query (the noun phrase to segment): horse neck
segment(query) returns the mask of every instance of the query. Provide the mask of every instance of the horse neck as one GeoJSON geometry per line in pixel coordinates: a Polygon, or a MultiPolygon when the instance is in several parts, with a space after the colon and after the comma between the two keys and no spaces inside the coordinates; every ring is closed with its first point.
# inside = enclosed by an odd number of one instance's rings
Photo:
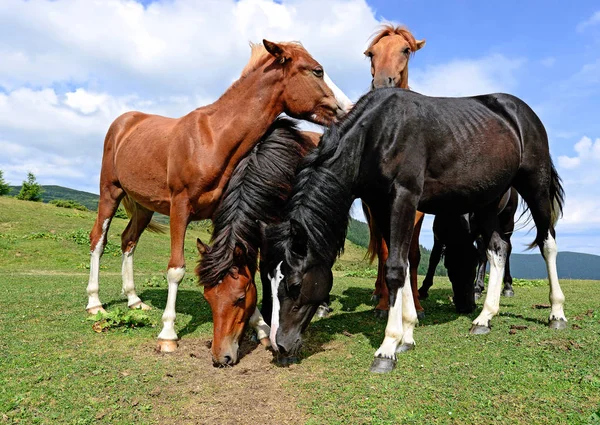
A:
{"type": "Polygon", "coordinates": [[[289,207],[288,218],[293,218],[303,224],[308,231],[310,243],[316,255],[323,260],[332,264],[343,249],[349,217],[349,211],[355,197],[354,190],[355,182],[358,177],[361,154],[363,144],[360,137],[342,138],[335,140],[330,140],[337,136],[328,135],[321,143],[326,145],[320,147],[318,155],[324,157],[322,162],[318,160],[314,164],[303,169],[297,177],[297,185],[294,189],[291,203],[289,207]]]}
{"type": "Polygon", "coordinates": [[[264,65],[241,78],[228,89],[216,102],[211,105],[209,110],[213,139],[218,142],[219,148],[232,153],[230,157],[234,166],[259,140],[279,114],[283,113],[283,103],[281,98],[283,91],[283,82],[281,74],[274,72],[264,72],[264,65]]]}

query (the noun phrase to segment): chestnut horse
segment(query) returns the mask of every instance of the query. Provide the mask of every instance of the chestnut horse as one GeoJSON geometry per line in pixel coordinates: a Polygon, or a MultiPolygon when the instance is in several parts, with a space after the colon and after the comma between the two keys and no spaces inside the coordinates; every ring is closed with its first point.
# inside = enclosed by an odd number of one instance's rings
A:
{"type": "Polygon", "coordinates": [[[213,216],[214,227],[210,247],[198,239],[197,244],[201,257],[196,272],[204,289],[204,295],[212,310],[214,330],[211,350],[214,366],[230,366],[238,361],[239,342],[248,321],[257,331],[258,339],[265,345],[269,345],[269,326],[271,318],[271,297],[268,277],[263,278],[263,322],[256,308],[257,298],[254,278],[257,268],[257,261],[261,238],[258,221],[270,223],[278,222],[283,212],[283,208],[291,190],[292,182],[298,164],[308,151],[316,146],[316,133],[300,132],[290,119],[279,118],[273,124],[262,139],[235,169],[223,194],[222,199],[213,216]]]}
{"type": "Polygon", "coordinates": [[[213,104],[199,108],[178,119],[130,111],[117,118],[110,127],[105,139],[100,181],[100,196],[97,218],[90,234],[91,256],[87,311],[93,314],[103,309],[98,293],[99,266],[111,220],[122,199],[131,219],[121,237],[123,292],[127,297],[129,308],[150,308],[136,295],[133,278],[133,255],[141,233],[150,225],[154,211],[170,216],[171,254],[167,269],[168,297],[162,320],[163,328],[158,337],[159,349],[168,353],[176,349],[178,337],[174,329],[177,288],[185,274],[184,239],[187,226],[190,221],[210,218],[236,165],[253,147],[281,112],[327,126],[344,113],[343,106],[326,83],[323,68],[299,43],[275,43],[263,39],[263,45],[252,45],[251,57],[240,78],[213,104]]]}
{"type": "MultiPolygon", "coordinates": [[[[416,40],[412,33],[405,27],[386,24],[373,37],[364,54],[370,59],[372,79],[371,88],[394,87],[408,89],[409,60],[412,54],[421,49],[426,43],[425,39],[421,40],[416,40]]],[[[385,281],[383,267],[388,256],[388,248],[379,230],[375,225],[367,206],[363,201],[363,209],[369,225],[371,237],[368,252],[371,262],[378,256],[378,271],[373,298],[377,303],[375,310],[376,316],[385,318],[389,309],[389,300],[388,291],[385,281]]],[[[417,211],[415,219],[413,235],[411,242],[409,258],[411,282],[415,307],[420,318],[424,316],[424,310],[420,303],[417,290],[417,273],[420,259],[419,236],[424,214],[417,211]]]]}

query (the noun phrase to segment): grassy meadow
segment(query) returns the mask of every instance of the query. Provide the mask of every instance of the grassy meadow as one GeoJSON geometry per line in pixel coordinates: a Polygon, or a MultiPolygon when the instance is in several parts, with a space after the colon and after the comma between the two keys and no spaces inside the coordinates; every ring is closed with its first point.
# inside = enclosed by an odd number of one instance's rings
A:
{"type": "MultiPolygon", "coordinates": [[[[135,255],[136,282],[139,296],[155,308],[144,316],[150,325],[139,327],[120,327],[96,333],[85,311],[89,256],[87,236],[96,214],[0,197],[0,424],[357,424],[600,424],[600,285],[598,281],[562,280],[569,326],[564,332],[551,331],[546,327],[548,295],[546,282],[518,280],[515,298],[502,298],[500,315],[494,319],[491,335],[469,336],[470,321],[477,315],[457,316],[451,303],[451,288],[446,278],[438,278],[423,304],[427,315],[414,332],[418,348],[400,357],[395,372],[382,376],[368,373],[372,357],[383,337],[385,322],[374,318],[370,301],[374,278],[365,276],[364,250],[350,243],[336,267],[331,316],[312,322],[306,336],[302,361],[285,369],[273,363],[273,354],[247,339],[242,346],[243,358],[234,368],[217,369],[212,366],[209,349],[212,330],[211,313],[192,272],[197,260],[195,238],[210,239],[206,228],[194,224],[188,231],[186,242],[187,274],[178,293],[176,328],[181,339],[178,352],[166,355],[155,352],[155,342],[167,294],[165,270],[169,254],[168,235],[144,234],[135,255]]],[[[100,296],[108,311],[126,311],[126,299],[120,294],[120,234],[127,221],[115,218],[109,234],[109,245],[101,263],[100,296]]]]}

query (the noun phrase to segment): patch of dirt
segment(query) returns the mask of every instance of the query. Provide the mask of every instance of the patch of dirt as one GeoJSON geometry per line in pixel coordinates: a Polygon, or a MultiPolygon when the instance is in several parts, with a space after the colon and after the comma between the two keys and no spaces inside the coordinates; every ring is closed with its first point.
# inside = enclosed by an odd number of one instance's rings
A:
{"type": "Polygon", "coordinates": [[[186,338],[181,341],[177,352],[169,354],[155,354],[159,356],[171,356],[175,361],[174,366],[163,378],[163,385],[149,393],[157,404],[165,404],[165,410],[181,412],[175,417],[156,416],[158,424],[214,424],[297,424],[306,422],[306,416],[298,407],[293,391],[283,385],[285,374],[291,372],[286,368],[282,368],[274,364],[272,352],[245,338],[240,348],[242,357],[237,365],[227,368],[215,368],[212,363],[210,349],[210,342],[205,339],[190,339],[186,338]]]}

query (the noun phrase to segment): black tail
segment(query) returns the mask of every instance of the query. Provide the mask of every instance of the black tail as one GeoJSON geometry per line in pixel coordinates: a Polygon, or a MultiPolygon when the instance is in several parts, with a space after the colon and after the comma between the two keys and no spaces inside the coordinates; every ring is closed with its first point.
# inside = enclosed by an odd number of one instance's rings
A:
{"type": "Polygon", "coordinates": [[[362,205],[364,214],[366,219],[369,226],[370,234],[370,239],[368,249],[365,255],[365,258],[368,258],[370,263],[372,263],[381,250],[381,246],[382,236],[374,221],[369,208],[363,201],[362,205]]]}

